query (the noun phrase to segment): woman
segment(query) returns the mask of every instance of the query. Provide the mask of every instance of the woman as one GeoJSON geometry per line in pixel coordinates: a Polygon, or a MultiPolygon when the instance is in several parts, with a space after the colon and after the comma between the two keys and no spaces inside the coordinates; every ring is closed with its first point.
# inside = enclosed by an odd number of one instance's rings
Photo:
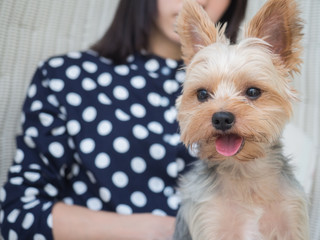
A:
{"type": "MultiPolygon", "coordinates": [[[[23,134],[17,138],[17,153],[9,173],[8,180],[1,192],[1,230],[4,238],[40,239],[167,239],[173,236],[175,216],[178,206],[178,198],[175,194],[174,188],[178,176],[193,159],[179,141],[178,126],[175,120],[175,100],[179,93],[184,74],[180,69],[182,63],[179,40],[174,29],[175,19],[182,6],[182,0],[121,0],[114,21],[105,36],[88,51],[71,53],[51,58],[39,66],[29,88],[23,110],[24,114],[23,134]]],[[[214,22],[229,22],[227,34],[231,41],[235,41],[239,24],[243,18],[246,1],[216,0],[198,0],[214,22]]]]}

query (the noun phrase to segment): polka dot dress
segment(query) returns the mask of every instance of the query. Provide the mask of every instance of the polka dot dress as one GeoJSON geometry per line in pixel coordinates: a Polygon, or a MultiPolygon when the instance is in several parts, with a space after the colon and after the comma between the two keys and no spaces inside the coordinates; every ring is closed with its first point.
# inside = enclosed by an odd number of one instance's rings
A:
{"type": "Polygon", "coordinates": [[[175,215],[180,201],[174,189],[179,174],[194,159],[180,142],[176,117],[175,101],[181,90],[180,86],[184,78],[184,72],[179,70],[181,62],[141,53],[129,56],[125,65],[113,65],[111,60],[100,57],[93,51],[85,52],[75,52],[52,58],[40,65],[27,92],[27,98],[24,105],[22,118],[23,126],[23,134],[17,137],[17,149],[13,164],[9,170],[8,180],[0,192],[1,209],[0,214],[1,230],[4,237],[10,239],[52,239],[52,219],[51,212],[53,204],[60,200],[67,204],[84,206],[95,211],[104,210],[125,214],[149,212],[159,215],[175,215]]]}

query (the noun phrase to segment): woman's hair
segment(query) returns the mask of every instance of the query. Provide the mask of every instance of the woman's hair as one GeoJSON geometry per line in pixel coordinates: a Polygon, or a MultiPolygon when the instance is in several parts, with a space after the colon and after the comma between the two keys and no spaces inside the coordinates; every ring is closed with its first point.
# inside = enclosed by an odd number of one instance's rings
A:
{"type": "MultiPolygon", "coordinates": [[[[148,49],[149,45],[149,36],[155,24],[158,15],[157,2],[159,0],[120,0],[115,16],[108,30],[101,39],[92,46],[92,50],[96,51],[101,56],[112,59],[116,63],[124,63],[127,57],[132,54],[143,49],[148,49]]],[[[230,39],[231,43],[235,43],[236,41],[240,24],[244,17],[246,9],[247,0],[231,0],[231,4],[219,22],[223,23],[227,22],[226,36],[230,39]]]]}

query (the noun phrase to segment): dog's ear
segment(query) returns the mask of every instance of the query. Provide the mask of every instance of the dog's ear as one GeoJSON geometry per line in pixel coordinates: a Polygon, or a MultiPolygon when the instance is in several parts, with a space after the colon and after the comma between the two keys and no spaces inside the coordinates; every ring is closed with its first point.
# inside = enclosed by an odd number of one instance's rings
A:
{"type": "Polygon", "coordinates": [[[282,60],[282,64],[284,64],[289,71],[299,71],[299,66],[302,61],[300,57],[302,50],[301,42],[302,36],[302,21],[299,17],[300,12],[299,11],[296,2],[293,0],[269,0],[254,17],[249,24],[247,31],[247,37],[253,37],[262,38],[271,45],[272,53],[278,54],[282,60]]]}
{"type": "Polygon", "coordinates": [[[203,8],[194,0],[184,0],[182,10],[179,15],[177,21],[177,31],[179,35],[182,46],[182,57],[186,65],[190,62],[195,53],[196,53],[203,47],[207,46],[212,43],[216,42],[217,37],[219,33],[217,29],[212,21],[203,8]]]}

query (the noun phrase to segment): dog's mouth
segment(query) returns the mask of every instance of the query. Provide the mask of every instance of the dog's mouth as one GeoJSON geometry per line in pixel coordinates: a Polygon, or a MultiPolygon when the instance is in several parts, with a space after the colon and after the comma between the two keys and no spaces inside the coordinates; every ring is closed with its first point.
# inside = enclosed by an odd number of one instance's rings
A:
{"type": "Polygon", "coordinates": [[[224,134],[226,135],[222,135],[218,136],[215,143],[217,152],[222,155],[225,156],[233,156],[240,152],[244,144],[244,139],[240,136],[236,134],[224,134]]]}

